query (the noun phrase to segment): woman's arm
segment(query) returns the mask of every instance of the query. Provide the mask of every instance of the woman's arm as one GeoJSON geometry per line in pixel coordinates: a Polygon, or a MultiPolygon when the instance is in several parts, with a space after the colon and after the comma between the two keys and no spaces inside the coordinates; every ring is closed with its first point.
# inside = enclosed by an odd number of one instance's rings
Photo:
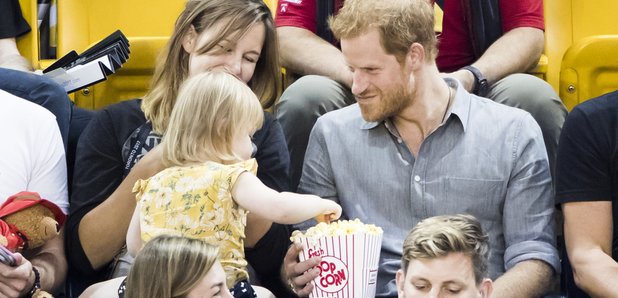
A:
{"type": "Polygon", "coordinates": [[[133,216],[136,203],[135,195],[132,191],[136,182],[141,179],[146,179],[157,173],[164,168],[161,162],[160,155],[160,151],[155,148],[141,159],[131,170],[129,174],[107,200],[84,216],[80,224],[79,230],[79,234],[84,250],[88,256],[93,267],[102,266],[109,262],[118,252],[125,242],[130,221],[133,216]],[[111,216],[114,220],[109,220],[111,216]],[[107,221],[107,224],[101,224],[107,221]]]}
{"type": "Polygon", "coordinates": [[[111,261],[124,245],[127,230],[135,205],[135,197],[132,192],[133,185],[139,178],[146,178],[154,171],[145,163],[146,155],[123,182],[124,166],[121,147],[134,130],[146,121],[139,107],[139,101],[127,101],[109,107],[99,111],[81,135],[78,143],[71,199],[70,214],[66,227],[67,237],[67,257],[72,268],[85,276],[93,275],[111,261]],[[132,172],[142,167],[147,167],[140,174],[132,172]]]}
{"type": "Polygon", "coordinates": [[[138,202],[133,214],[128,230],[126,238],[127,249],[130,255],[134,257],[136,256],[138,252],[141,248],[143,244],[141,239],[140,216],[140,205],[138,202]]]}

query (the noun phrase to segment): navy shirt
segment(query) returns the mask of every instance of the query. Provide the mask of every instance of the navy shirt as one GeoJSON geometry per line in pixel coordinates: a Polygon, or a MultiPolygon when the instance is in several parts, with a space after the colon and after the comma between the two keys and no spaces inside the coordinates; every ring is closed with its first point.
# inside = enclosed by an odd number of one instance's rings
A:
{"type": "MultiPolygon", "coordinates": [[[[613,246],[612,256],[614,260],[618,260],[618,239],[616,231],[618,231],[618,171],[618,90],[585,102],[574,108],[565,121],[561,135],[557,154],[556,171],[556,199],[559,204],[571,202],[592,201],[612,201],[613,229],[614,233],[612,238],[613,246]]],[[[565,271],[566,282],[569,294],[574,294],[578,297],[587,297],[576,288],[570,268],[566,266],[565,271]]]]}

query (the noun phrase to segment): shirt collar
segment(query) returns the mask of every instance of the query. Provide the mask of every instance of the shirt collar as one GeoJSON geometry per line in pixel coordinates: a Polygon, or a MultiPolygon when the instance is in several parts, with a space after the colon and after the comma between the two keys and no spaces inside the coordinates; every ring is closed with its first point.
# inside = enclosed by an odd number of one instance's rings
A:
{"type": "Polygon", "coordinates": [[[455,114],[459,120],[463,128],[464,133],[467,129],[470,112],[471,100],[472,95],[465,90],[459,81],[453,78],[443,78],[450,87],[456,89],[455,96],[451,105],[450,110],[447,115],[446,119],[450,119],[451,114],[455,114]]]}
{"type": "MultiPolygon", "coordinates": [[[[455,96],[450,106],[450,110],[447,114],[446,119],[449,120],[452,114],[456,115],[463,127],[464,133],[468,125],[468,121],[470,112],[470,104],[472,95],[465,90],[459,81],[453,78],[443,78],[450,87],[456,89],[455,96]]],[[[363,119],[361,122],[360,129],[363,130],[369,130],[374,128],[378,126],[383,123],[387,124],[390,123],[390,119],[372,122],[368,122],[363,119]]],[[[390,132],[389,125],[386,125],[390,132]]]]}

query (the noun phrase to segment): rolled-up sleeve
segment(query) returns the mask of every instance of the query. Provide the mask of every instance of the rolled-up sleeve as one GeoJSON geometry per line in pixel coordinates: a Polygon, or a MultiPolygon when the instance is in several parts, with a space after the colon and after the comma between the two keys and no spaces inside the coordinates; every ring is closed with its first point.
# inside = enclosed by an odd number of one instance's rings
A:
{"type": "Polygon", "coordinates": [[[553,191],[548,159],[540,128],[531,116],[525,113],[518,125],[512,148],[512,159],[513,165],[503,209],[504,213],[503,220],[506,249],[504,255],[505,269],[508,270],[520,262],[533,259],[543,261],[552,266],[557,273],[560,269],[560,262],[555,243],[555,233],[553,191]]]}

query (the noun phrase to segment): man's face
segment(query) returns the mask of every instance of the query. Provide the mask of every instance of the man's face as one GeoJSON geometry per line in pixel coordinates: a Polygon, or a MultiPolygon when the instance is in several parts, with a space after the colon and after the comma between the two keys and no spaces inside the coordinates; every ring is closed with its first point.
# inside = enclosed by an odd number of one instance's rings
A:
{"type": "Polygon", "coordinates": [[[406,66],[399,63],[394,55],[387,54],[380,43],[380,32],[376,29],[372,29],[360,36],[341,40],[341,47],[345,60],[353,74],[352,91],[360,107],[363,118],[367,121],[379,121],[395,115],[404,109],[409,103],[411,97],[409,88],[410,82],[410,74],[406,70],[406,66]]]}
{"type": "Polygon", "coordinates": [[[484,279],[480,285],[476,285],[472,261],[470,257],[460,253],[450,253],[446,256],[432,259],[411,260],[405,273],[401,270],[398,271],[396,277],[399,298],[426,297],[450,297],[473,298],[482,298],[490,296],[492,288],[492,283],[490,279],[484,279]]]}

